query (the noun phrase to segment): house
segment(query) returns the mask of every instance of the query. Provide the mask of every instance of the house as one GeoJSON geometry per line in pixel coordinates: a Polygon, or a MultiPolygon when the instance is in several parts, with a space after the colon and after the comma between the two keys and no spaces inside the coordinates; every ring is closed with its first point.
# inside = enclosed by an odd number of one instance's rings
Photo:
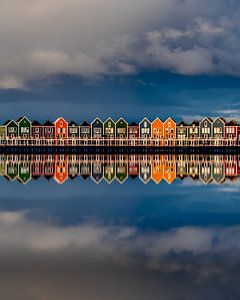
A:
{"type": "Polygon", "coordinates": [[[128,166],[127,161],[121,160],[116,162],[116,178],[118,182],[122,184],[128,177],[128,166]]]}
{"type": "Polygon", "coordinates": [[[164,168],[163,177],[165,181],[169,184],[172,184],[176,177],[176,164],[174,156],[166,156],[164,160],[164,168]]]}
{"type": "Polygon", "coordinates": [[[233,120],[230,121],[225,123],[225,132],[224,136],[225,138],[230,140],[229,143],[231,145],[237,144],[236,143],[236,142],[238,135],[238,127],[239,129],[237,122],[233,120]]]}
{"type": "Polygon", "coordinates": [[[22,161],[19,163],[18,170],[18,180],[23,184],[27,184],[31,178],[31,169],[30,162],[28,161],[22,161]]]}
{"type": "Polygon", "coordinates": [[[145,118],[139,123],[140,137],[142,139],[150,139],[151,137],[151,122],[146,118],[145,118]]]}
{"type": "Polygon", "coordinates": [[[111,160],[108,160],[106,164],[104,164],[104,178],[109,184],[114,180],[116,172],[116,169],[115,162],[111,160]]]}
{"type": "Polygon", "coordinates": [[[110,118],[108,118],[104,123],[104,137],[110,139],[114,139],[115,137],[116,129],[116,125],[114,121],[110,118]]]}
{"type": "Polygon", "coordinates": [[[146,155],[142,155],[140,159],[140,164],[139,177],[141,181],[145,184],[149,182],[151,178],[151,161],[150,161],[148,156],[146,155]]]}
{"type": "Polygon", "coordinates": [[[0,139],[5,139],[6,137],[6,126],[2,125],[0,125],[0,139]]]}
{"type": "Polygon", "coordinates": [[[68,123],[63,117],[59,117],[54,123],[55,129],[55,138],[59,140],[64,140],[68,139],[68,123]]]}
{"type": "Polygon", "coordinates": [[[68,138],[71,139],[78,139],[80,135],[79,134],[79,126],[73,121],[71,121],[68,125],[68,138]]]}
{"type": "Polygon", "coordinates": [[[182,121],[181,122],[177,124],[176,130],[177,136],[176,134],[177,139],[182,140],[186,140],[188,136],[188,124],[186,122],[182,121]]]}
{"type": "Polygon", "coordinates": [[[213,136],[212,131],[212,122],[213,122],[211,118],[207,117],[205,117],[199,124],[199,132],[200,130],[199,137],[202,139],[209,139],[213,136]]]}
{"type": "Polygon", "coordinates": [[[43,127],[38,121],[34,120],[33,120],[31,124],[31,135],[33,139],[40,139],[44,137],[44,132],[43,127]]]}
{"type": "Polygon", "coordinates": [[[176,138],[176,125],[175,121],[171,118],[169,117],[164,123],[164,138],[168,140],[169,144],[169,145],[173,145],[173,143],[174,142],[170,141],[176,138]]]}
{"type": "Polygon", "coordinates": [[[187,128],[188,128],[188,138],[191,139],[198,139],[199,137],[199,121],[194,120],[187,128]]]}
{"type": "Polygon", "coordinates": [[[157,155],[153,155],[151,158],[151,167],[152,165],[151,172],[151,177],[153,181],[157,184],[159,184],[163,178],[163,170],[164,172],[162,156],[157,155]]]}
{"type": "MultiPolygon", "coordinates": [[[[205,184],[209,184],[212,180],[212,163],[209,161],[205,160],[205,161],[200,162],[199,167],[199,177],[201,181],[205,184]]],[[[204,127],[207,128],[209,127],[204,127]]]]}
{"type": "Polygon", "coordinates": [[[80,133],[80,138],[83,139],[91,139],[91,126],[87,121],[83,121],[80,125],[79,127],[80,133]]]}
{"type": "Polygon", "coordinates": [[[121,139],[126,139],[128,136],[128,123],[122,118],[120,118],[116,123],[116,138],[121,139]]]}
{"type": "Polygon", "coordinates": [[[29,119],[27,117],[23,116],[18,119],[16,123],[18,124],[18,134],[20,138],[28,138],[28,140],[31,136],[31,123],[29,119]]]}
{"type": "Polygon", "coordinates": [[[128,126],[128,138],[131,139],[138,139],[139,137],[139,124],[138,124],[134,121],[129,125],[128,126]]]}
{"type": "MultiPolygon", "coordinates": [[[[57,155],[55,159],[55,163],[54,178],[58,184],[62,184],[67,180],[68,176],[68,156],[66,155],[57,155]]],[[[59,127],[57,124],[56,129],[58,129],[59,127]]],[[[60,128],[64,128],[65,127],[60,127],[60,128]]],[[[59,125],[61,126],[60,123],[59,125]]],[[[61,134],[60,132],[59,134],[61,134]]]]}
{"type": "Polygon", "coordinates": [[[93,139],[102,139],[103,137],[103,122],[98,118],[96,118],[91,124],[91,135],[93,139]]]}
{"type": "Polygon", "coordinates": [[[222,138],[224,138],[225,128],[225,120],[223,118],[217,117],[212,123],[212,134],[213,138],[217,139],[222,138]]]}
{"type": "Polygon", "coordinates": [[[151,126],[152,134],[151,132],[151,137],[154,139],[158,140],[162,140],[164,137],[164,124],[158,117],[152,122],[151,126]]]}
{"type": "Polygon", "coordinates": [[[103,163],[100,161],[96,161],[96,160],[92,162],[91,175],[92,180],[96,183],[98,184],[103,178],[103,163]]]}
{"type": "Polygon", "coordinates": [[[55,137],[55,125],[51,122],[48,120],[42,125],[42,131],[44,139],[54,139],[55,137]]]}
{"type": "Polygon", "coordinates": [[[135,179],[134,178],[138,177],[139,173],[139,163],[138,158],[136,154],[133,154],[129,156],[128,167],[128,174],[131,178],[135,179]]]}
{"type": "Polygon", "coordinates": [[[6,128],[6,137],[10,139],[14,139],[18,137],[18,124],[13,120],[8,120],[3,124],[6,128]]]}

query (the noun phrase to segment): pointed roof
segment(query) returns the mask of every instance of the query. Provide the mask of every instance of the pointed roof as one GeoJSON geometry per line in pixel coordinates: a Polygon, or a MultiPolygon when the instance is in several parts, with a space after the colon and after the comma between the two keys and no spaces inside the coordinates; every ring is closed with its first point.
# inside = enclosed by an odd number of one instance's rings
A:
{"type": "Polygon", "coordinates": [[[14,121],[9,119],[7,120],[3,123],[3,125],[7,125],[12,121],[14,121]]]}
{"type": "Polygon", "coordinates": [[[195,125],[195,126],[199,126],[200,121],[198,120],[194,120],[190,125],[190,126],[195,125]]]}
{"type": "Polygon", "coordinates": [[[116,124],[120,122],[121,121],[122,121],[126,124],[128,124],[128,122],[122,117],[120,117],[116,123],[116,124]]]}
{"type": "Polygon", "coordinates": [[[223,117],[218,117],[214,119],[214,122],[219,119],[220,120],[221,120],[225,125],[226,121],[223,117]]]}
{"type": "Polygon", "coordinates": [[[128,126],[134,126],[135,127],[140,125],[138,124],[134,121],[128,126]]]}
{"type": "Polygon", "coordinates": [[[24,117],[25,116],[22,116],[18,118],[16,122],[20,122],[24,117]]]}
{"type": "Polygon", "coordinates": [[[71,121],[69,124],[69,126],[78,126],[76,122],[72,120],[71,121]]]}
{"type": "Polygon", "coordinates": [[[138,124],[144,123],[142,122],[146,121],[151,124],[150,120],[146,117],[144,118],[143,118],[141,122],[138,124]]]}
{"type": "Polygon", "coordinates": [[[84,120],[80,125],[81,126],[91,126],[88,122],[84,120]]]}
{"type": "Polygon", "coordinates": [[[228,123],[227,121],[225,125],[228,126],[237,126],[237,122],[234,120],[230,120],[228,123]]]}
{"type": "Polygon", "coordinates": [[[45,126],[53,126],[53,123],[49,120],[48,120],[42,125],[45,126]]]}
{"type": "Polygon", "coordinates": [[[97,117],[92,121],[91,125],[92,124],[98,121],[99,123],[103,124],[103,123],[99,117],[97,117]]]}
{"type": "Polygon", "coordinates": [[[32,123],[33,126],[41,126],[41,125],[37,120],[33,120],[32,123]]]}
{"type": "Polygon", "coordinates": [[[213,121],[213,119],[209,117],[205,117],[199,122],[201,123],[205,120],[207,120],[212,123],[213,121]]]}
{"type": "Polygon", "coordinates": [[[183,126],[188,126],[188,124],[184,121],[179,122],[177,125],[180,126],[182,125],[183,126]]]}

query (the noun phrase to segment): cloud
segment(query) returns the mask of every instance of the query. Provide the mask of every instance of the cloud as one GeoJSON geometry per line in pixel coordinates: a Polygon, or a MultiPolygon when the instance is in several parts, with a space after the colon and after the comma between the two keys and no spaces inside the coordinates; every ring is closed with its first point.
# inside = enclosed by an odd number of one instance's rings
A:
{"type": "Polygon", "coordinates": [[[2,8],[0,12],[0,37],[1,41],[0,62],[0,88],[4,89],[13,88],[24,88],[33,80],[44,79],[62,74],[76,75],[86,79],[98,78],[104,76],[113,76],[134,74],[144,69],[161,69],[187,75],[206,74],[226,74],[239,76],[240,72],[239,37],[240,29],[240,6],[238,0],[215,0],[211,1],[213,9],[209,9],[209,1],[183,0],[165,0],[131,1],[123,0],[118,2],[113,0],[54,0],[50,1],[44,0],[3,0],[1,4],[2,8]]]}

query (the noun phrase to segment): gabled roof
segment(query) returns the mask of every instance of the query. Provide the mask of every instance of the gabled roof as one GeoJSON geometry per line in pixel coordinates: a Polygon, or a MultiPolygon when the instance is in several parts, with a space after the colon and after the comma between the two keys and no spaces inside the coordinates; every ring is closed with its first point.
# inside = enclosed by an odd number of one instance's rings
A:
{"type": "Polygon", "coordinates": [[[134,126],[135,127],[140,125],[138,124],[134,121],[128,126],[134,126]]]}
{"type": "Polygon", "coordinates": [[[225,125],[228,126],[237,126],[237,122],[234,120],[230,120],[228,123],[227,121],[225,125]]]}
{"type": "Polygon", "coordinates": [[[99,119],[98,117],[94,119],[91,124],[96,123],[94,122],[99,121],[102,125],[103,123],[100,118],[99,119]]]}
{"type": "Polygon", "coordinates": [[[115,124],[115,123],[111,117],[109,117],[104,123],[108,122],[109,121],[110,121],[115,124]]]}
{"type": "Polygon", "coordinates": [[[222,117],[218,117],[214,119],[216,120],[212,121],[214,122],[219,119],[219,120],[225,124],[226,122],[226,120],[222,117]]]}
{"type": "Polygon", "coordinates": [[[120,122],[121,121],[122,121],[126,124],[128,124],[128,122],[122,117],[120,117],[116,123],[116,124],[120,122]]]}
{"type": "Polygon", "coordinates": [[[32,123],[33,126],[41,126],[41,125],[37,120],[33,120],[32,123]]]}
{"type": "Polygon", "coordinates": [[[71,121],[69,124],[69,126],[78,126],[76,122],[72,120],[71,121]]]}
{"type": "Polygon", "coordinates": [[[29,119],[25,116],[22,116],[18,118],[16,122],[18,123],[24,119],[28,120],[30,123],[31,123],[29,119]]]}
{"type": "Polygon", "coordinates": [[[183,126],[188,126],[188,124],[184,121],[179,122],[177,125],[180,126],[182,125],[183,126]]]}
{"type": "Polygon", "coordinates": [[[200,121],[200,125],[204,120],[207,120],[212,123],[213,121],[213,119],[209,117],[205,117],[200,121]]]}
{"type": "Polygon", "coordinates": [[[83,121],[80,125],[81,126],[91,126],[87,121],[83,121]]]}
{"type": "Polygon", "coordinates": [[[200,121],[199,120],[195,120],[189,125],[193,126],[191,125],[199,126],[200,121]]]}
{"type": "Polygon", "coordinates": [[[68,122],[62,117],[57,118],[54,122],[55,125],[58,121],[60,121],[61,120],[68,124],[68,122]]]}
{"type": "Polygon", "coordinates": [[[151,123],[147,117],[146,117],[138,124],[144,123],[142,122],[146,121],[151,124],[151,123]]]}
{"type": "Polygon", "coordinates": [[[9,119],[7,120],[3,123],[3,125],[7,125],[12,121],[14,121],[9,119]]]}
{"type": "Polygon", "coordinates": [[[174,122],[175,124],[176,122],[170,117],[169,117],[165,120],[164,124],[165,123],[170,120],[174,122]]]}
{"type": "Polygon", "coordinates": [[[48,120],[42,125],[45,126],[53,126],[53,123],[49,120],[48,120]]]}

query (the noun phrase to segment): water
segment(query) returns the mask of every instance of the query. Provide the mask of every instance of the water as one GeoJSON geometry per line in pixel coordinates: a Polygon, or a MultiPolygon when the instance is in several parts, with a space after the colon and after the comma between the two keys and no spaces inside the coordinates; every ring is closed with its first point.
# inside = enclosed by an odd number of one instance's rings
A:
{"type": "Polygon", "coordinates": [[[85,155],[59,156],[4,156],[0,157],[0,189],[1,193],[0,210],[0,299],[44,299],[48,300],[79,299],[175,299],[239,299],[240,295],[240,254],[240,184],[239,180],[240,170],[239,157],[226,155],[196,156],[175,155],[89,156],[85,155]]]}

